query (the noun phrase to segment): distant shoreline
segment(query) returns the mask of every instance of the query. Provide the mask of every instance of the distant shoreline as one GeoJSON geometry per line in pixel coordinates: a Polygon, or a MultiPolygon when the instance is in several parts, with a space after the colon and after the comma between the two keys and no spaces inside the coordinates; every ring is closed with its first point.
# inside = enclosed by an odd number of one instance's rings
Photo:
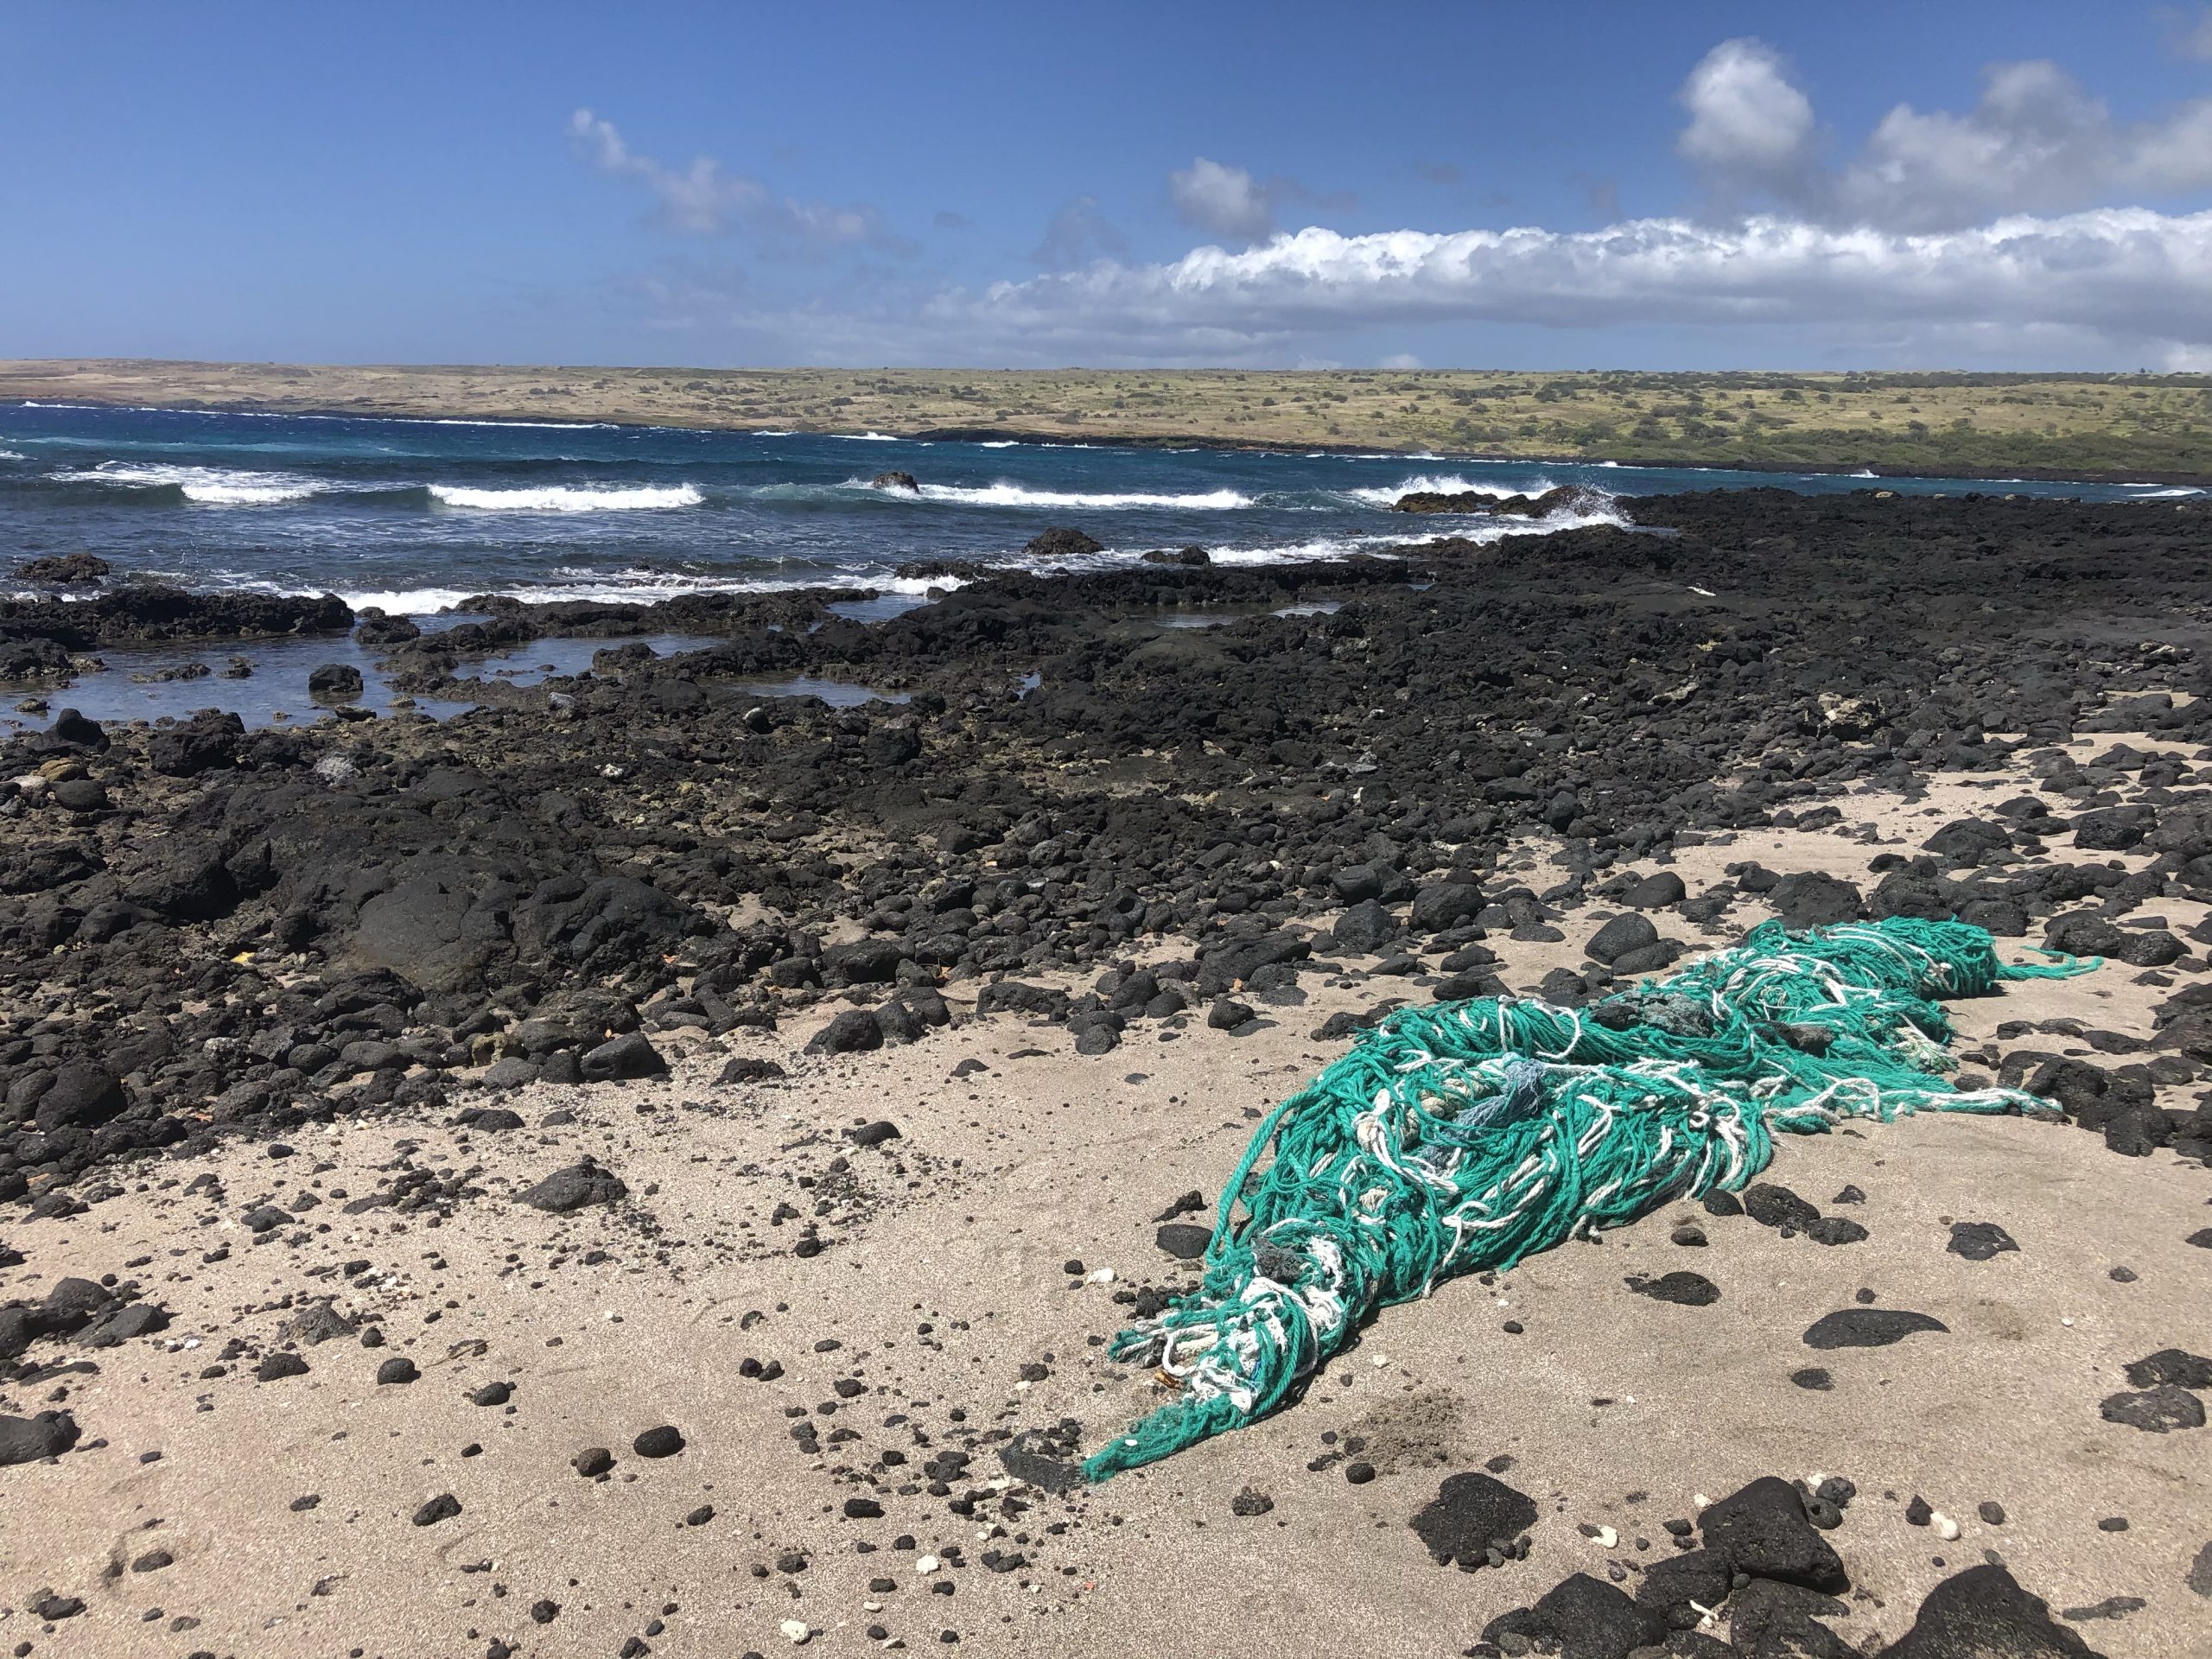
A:
{"type": "Polygon", "coordinates": [[[19,400],[206,413],[894,436],[911,440],[1269,454],[1402,454],[1410,461],[1539,466],[1607,463],[1628,468],[2026,481],[2212,486],[2212,385],[2201,376],[1421,372],[743,370],[334,366],[63,359],[0,361],[0,404],[19,400]],[[967,418],[976,404],[996,410],[992,418],[967,418]]]}

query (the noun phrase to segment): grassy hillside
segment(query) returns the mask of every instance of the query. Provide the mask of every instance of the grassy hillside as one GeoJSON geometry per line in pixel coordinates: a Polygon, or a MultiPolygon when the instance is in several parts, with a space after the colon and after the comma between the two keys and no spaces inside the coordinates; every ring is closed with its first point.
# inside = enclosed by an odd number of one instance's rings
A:
{"type": "Polygon", "coordinates": [[[2212,377],[2088,374],[1104,371],[774,370],[310,366],[85,359],[0,362],[0,397],[486,418],[595,420],[718,427],[898,432],[980,429],[1099,442],[1207,442],[1269,447],[1330,446],[1713,464],[1959,472],[2212,476],[2212,377]]]}

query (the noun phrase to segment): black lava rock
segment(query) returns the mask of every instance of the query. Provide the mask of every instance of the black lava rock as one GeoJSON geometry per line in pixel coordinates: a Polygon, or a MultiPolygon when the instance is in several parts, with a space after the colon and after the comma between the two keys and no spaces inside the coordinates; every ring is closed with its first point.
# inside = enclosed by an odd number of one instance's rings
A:
{"type": "Polygon", "coordinates": [[[1956,1222],[1952,1224],[1947,1250],[1971,1261],[1986,1261],[2003,1252],[2017,1251],[2019,1247],[2005,1229],[1994,1223],[1980,1222],[1956,1222]]]}
{"type": "Polygon", "coordinates": [[[0,1468],[60,1456],[74,1446],[81,1433],[70,1411],[43,1411],[30,1418],[0,1415],[0,1468]]]}
{"type": "Polygon", "coordinates": [[[1789,1483],[1771,1476],[1758,1478],[1731,1496],[1707,1506],[1697,1518],[1705,1547],[1740,1572],[1801,1585],[1831,1594],[1848,1588],[1848,1581],[1839,1556],[1811,1524],[1797,1491],[1789,1483]]]}
{"type": "Polygon", "coordinates": [[[2090,1659],[2090,1650],[2078,1635],[2051,1621],[2047,1604],[2026,1592],[2003,1566],[1981,1564],[1942,1580],[1924,1598],[1911,1627],[1883,1653],[1882,1659],[1981,1659],[1981,1656],[2003,1656],[2005,1659],[2090,1659]]]}
{"type": "Polygon", "coordinates": [[[1706,1306],[1719,1300],[1721,1293],[1716,1284],[1703,1275],[1692,1271],[1676,1270],[1652,1280],[1631,1275],[1624,1282],[1636,1293],[1656,1300],[1690,1306],[1706,1306]]]}
{"type": "Polygon", "coordinates": [[[1922,1332],[1948,1332],[1949,1327],[1930,1316],[1908,1311],[1861,1306],[1845,1309],[1824,1316],[1808,1329],[1802,1338],[1807,1345],[1820,1350],[1887,1345],[1922,1332]]]}
{"type": "Polygon", "coordinates": [[[1520,1535],[1535,1522],[1539,1511],[1534,1500],[1488,1474],[1471,1471],[1450,1476],[1441,1484],[1437,1497],[1416,1513],[1409,1524],[1439,1565],[1456,1564],[1471,1572],[1489,1563],[1493,1554],[1503,1555],[1520,1535]]]}
{"type": "Polygon", "coordinates": [[[550,1173],[521,1194],[521,1202],[550,1213],[564,1214],[596,1204],[613,1204],[628,1196],[628,1188],[615,1174],[588,1158],[576,1165],[550,1173]]]}

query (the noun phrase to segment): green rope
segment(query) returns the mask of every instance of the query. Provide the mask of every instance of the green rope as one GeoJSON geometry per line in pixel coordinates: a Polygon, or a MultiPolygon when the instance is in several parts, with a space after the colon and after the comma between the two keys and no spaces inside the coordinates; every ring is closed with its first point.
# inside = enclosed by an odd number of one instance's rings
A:
{"type": "Polygon", "coordinates": [[[1753,930],[1741,947],[1696,959],[1670,976],[1577,1010],[1506,996],[1396,1012],[1262,1122],[1225,1188],[1201,1285],[1165,1312],[1119,1334],[1114,1357],[1154,1366],[1179,1387],[1179,1396],[1098,1450],[1084,1466],[1093,1481],[1151,1462],[1273,1411],[1344,1346],[1376,1309],[1426,1295],[1443,1278],[1512,1265],[1580,1231],[1623,1225],[1669,1202],[1746,1185],[1771,1160],[1776,1134],[1819,1132],[1843,1116],[1889,1120],[1922,1109],[1999,1113],[2041,1103],[2014,1090],[1958,1090],[1944,1079],[1950,1027],[1935,995],[1985,995],[2005,980],[2070,976],[2100,965],[2047,952],[2048,964],[2005,965],[1982,928],[1902,918],[1792,934],[1773,922],[1753,930]]]}

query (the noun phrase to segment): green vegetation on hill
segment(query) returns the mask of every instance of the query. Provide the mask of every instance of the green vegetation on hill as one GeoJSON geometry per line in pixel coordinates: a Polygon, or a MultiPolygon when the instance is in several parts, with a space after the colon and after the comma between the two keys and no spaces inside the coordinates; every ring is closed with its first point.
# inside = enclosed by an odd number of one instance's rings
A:
{"type": "Polygon", "coordinates": [[[300,366],[92,360],[0,362],[0,397],[393,415],[590,420],[799,430],[992,431],[1097,442],[1358,448],[1711,465],[1997,474],[2036,471],[2140,476],[2212,476],[2212,376],[2126,374],[1398,372],[780,370],[300,366]]]}

